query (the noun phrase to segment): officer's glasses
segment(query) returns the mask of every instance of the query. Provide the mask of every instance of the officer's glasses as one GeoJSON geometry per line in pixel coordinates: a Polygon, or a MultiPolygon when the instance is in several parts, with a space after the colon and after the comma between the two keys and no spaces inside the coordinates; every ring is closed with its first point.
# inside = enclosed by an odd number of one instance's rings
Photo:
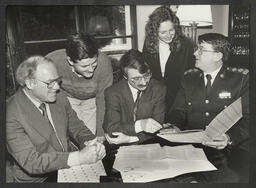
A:
{"type": "Polygon", "coordinates": [[[203,46],[198,46],[198,45],[194,48],[194,52],[196,52],[197,50],[198,54],[198,55],[202,55],[204,51],[205,52],[217,52],[213,50],[207,50],[203,49],[203,46]]]}
{"type": "Polygon", "coordinates": [[[55,85],[57,82],[59,86],[62,84],[62,76],[59,77],[49,82],[42,81],[42,80],[34,78],[36,79],[34,80],[40,81],[42,83],[46,84],[48,89],[52,89],[55,85]]]}
{"type": "Polygon", "coordinates": [[[138,83],[142,82],[143,78],[145,81],[149,81],[151,79],[152,75],[151,73],[146,73],[145,75],[140,77],[134,77],[129,79],[132,80],[134,82],[138,83]]]}

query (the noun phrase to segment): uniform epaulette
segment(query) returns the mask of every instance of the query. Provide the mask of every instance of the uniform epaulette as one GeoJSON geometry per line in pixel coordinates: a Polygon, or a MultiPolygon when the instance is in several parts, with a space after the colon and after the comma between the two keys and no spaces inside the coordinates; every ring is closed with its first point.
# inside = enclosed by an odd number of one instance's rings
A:
{"type": "Polygon", "coordinates": [[[199,70],[195,68],[191,68],[193,69],[189,69],[183,73],[185,74],[183,75],[187,75],[189,73],[199,72],[199,70]]]}
{"type": "Polygon", "coordinates": [[[249,73],[249,70],[245,68],[239,68],[231,67],[227,67],[227,69],[228,71],[241,73],[245,75],[249,73]]]}

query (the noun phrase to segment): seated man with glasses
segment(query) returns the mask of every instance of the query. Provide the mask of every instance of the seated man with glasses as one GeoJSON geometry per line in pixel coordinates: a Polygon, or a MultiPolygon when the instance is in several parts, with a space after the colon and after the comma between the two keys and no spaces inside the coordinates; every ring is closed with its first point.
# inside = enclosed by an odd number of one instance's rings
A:
{"type": "Polygon", "coordinates": [[[70,35],[67,40],[65,49],[56,50],[48,54],[46,57],[52,59],[57,68],[59,74],[63,75],[63,82],[60,89],[65,93],[72,107],[76,112],[78,116],[92,132],[98,136],[104,136],[102,125],[105,111],[104,90],[112,84],[113,78],[113,74],[111,62],[107,55],[101,53],[98,49],[97,43],[93,37],[86,33],[79,33],[81,34],[70,35]]]}
{"type": "Polygon", "coordinates": [[[137,50],[130,50],[121,57],[120,63],[124,78],[114,85],[106,89],[105,94],[106,110],[103,127],[106,134],[105,135],[109,143],[118,144],[138,142],[136,141],[142,142],[151,138],[153,134],[161,128],[164,120],[165,112],[165,100],[166,90],[165,86],[156,80],[151,79],[151,71],[142,53],[137,50]]]}
{"type": "MultiPolygon", "coordinates": [[[[199,36],[198,41],[198,46],[195,50],[194,54],[196,59],[195,69],[191,69],[185,72],[183,81],[179,92],[171,109],[166,118],[169,122],[177,125],[176,129],[188,130],[191,129],[205,129],[208,124],[224,109],[240,97],[242,102],[242,111],[243,117],[229,130],[219,138],[215,140],[207,140],[203,142],[204,148],[208,154],[209,159],[214,161],[218,169],[226,160],[225,156],[230,155],[232,161],[237,159],[236,166],[241,169],[249,166],[246,160],[248,157],[249,119],[249,71],[246,69],[230,67],[226,66],[225,63],[228,59],[231,51],[231,45],[226,37],[217,33],[210,33],[199,36]]],[[[222,176],[219,169],[218,171],[209,173],[209,175],[214,174],[214,176],[208,176],[208,181],[221,182],[231,182],[240,181],[226,174],[222,176]]]]}
{"type": "Polygon", "coordinates": [[[65,96],[62,92],[58,92],[60,88],[61,80],[53,63],[50,59],[39,56],[31,56],[19,65],[16,72],[16,79],[21,87],[7,102],[6,117],[6,143],[8,152],[12,157],[12,161],[9,165],[8,177],[12,176],[14,182],[30,183],[31,182],[57,181],[56,176],[56,170],[66,168],[82,164],[90,164],[102,159],[105,155],[105,148],[103,144],[99,143],[93,134],[77,116],[75,111],[71,108],[70,104],[65,96]],[[71,139],[76,142],[79,147],[80,151],[74,151],[78,149],[71,143],[71,139]]]}

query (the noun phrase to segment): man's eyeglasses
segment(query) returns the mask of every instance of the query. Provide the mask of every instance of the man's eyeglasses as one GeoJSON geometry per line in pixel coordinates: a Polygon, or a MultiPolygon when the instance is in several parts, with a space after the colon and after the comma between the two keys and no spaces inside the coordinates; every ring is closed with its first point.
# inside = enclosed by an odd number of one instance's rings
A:
{"type": "Polygon", "coordinates": [[[137,82],[137,83],[142,81],[143,78],[145,81],[149,81],[151,79],[152,75],[151,73],[146,73],[145,75],[140,77],[134,77],[129,79],[133,81],[133,82],[137,82]]]}
{"type": "Polygon", "coordinates": [[[43,80],[37,79],[35,77],[35,80],[39,81],[45,84],[46,84],[48,89],[52,89],[55,85],[57,82],[59,86],[60,85],[62,84],[62,76],[59,77],[49,82],[41,81],[43,80]]]}
{"type": "Polygon", "coordinates": [[[202,52],[217,52],[213,50],[207,50],[203,49],[203,46],[197,46],[194,48],[194,52],[198,51],[198,54],[201,55],[204,53],[202,52]]]}

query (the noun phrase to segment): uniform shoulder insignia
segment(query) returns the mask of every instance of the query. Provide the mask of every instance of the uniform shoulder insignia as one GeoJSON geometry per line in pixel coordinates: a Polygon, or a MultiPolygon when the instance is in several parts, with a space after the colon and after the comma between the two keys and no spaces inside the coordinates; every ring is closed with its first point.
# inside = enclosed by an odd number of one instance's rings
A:
{"type": "Polygon", "coordinates": [[[231,72],[235,72],[244,74],[245,75],[249,73],[249,70],[245,68],[239,68],[227,67],[227,70],[231,72]]]}
{"type": "Polygon", "coordinates": [[[249,70],[248,69],[244,69],[244,71],[242,73],[245,75],[249,73],[249,70]]]}
{"type": "Polygon", "coordinates": [[[193,69],[189,69],[183,73],[185,74],[183,75],[186,75],[190,73],[197,72],[199,72],[199,70],[195,68],[191,68],[193,69]]]}

